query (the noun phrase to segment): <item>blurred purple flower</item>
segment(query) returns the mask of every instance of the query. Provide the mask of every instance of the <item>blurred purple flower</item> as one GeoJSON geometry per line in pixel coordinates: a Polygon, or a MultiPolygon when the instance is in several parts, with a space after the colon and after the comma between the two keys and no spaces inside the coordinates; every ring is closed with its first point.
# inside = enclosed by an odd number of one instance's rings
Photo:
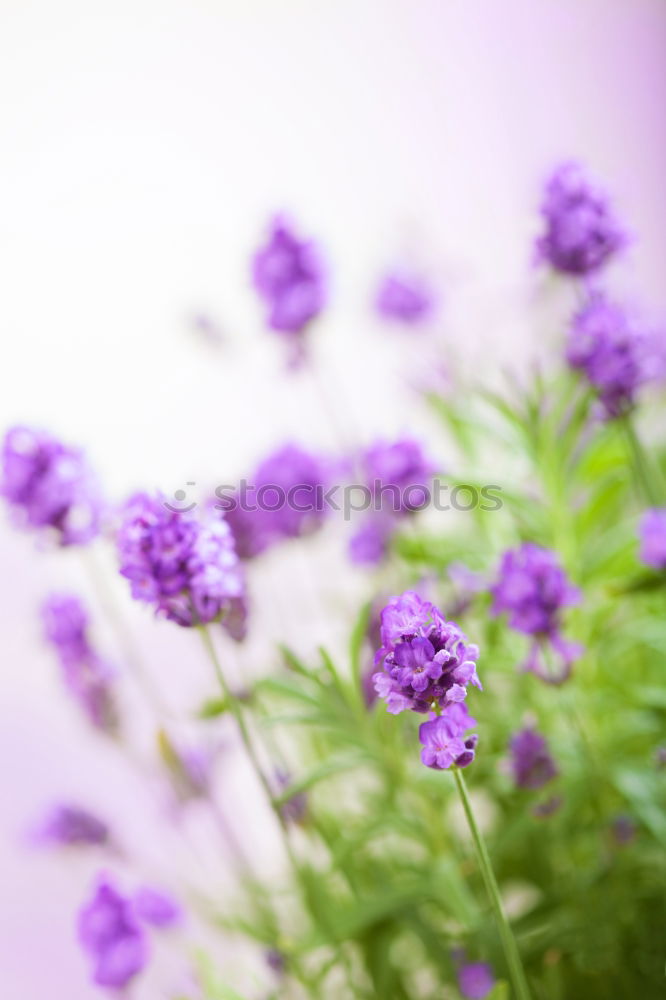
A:
{"type": "Polygon", "coordinates": [[[557,775],[557,768],[548,748],[547,742],[543,736],[531,728],[526,728],[512,735],[509,745],[511,756],[510,763],[515,783],[519,787],[532,790],[540,789],[557,775]]]}
{"type": "MultiPolygon", "coordinates": [[[[286,822],[295,823],[302,823],[306,817],[308,804],[305,792],[294,792],[294,794],[283,802],[280,807],[280,811],[283,818],[286,822]]],[[[277,770],[275,773],[275,779],[281,795],[288,791],[292,782],[291,776],[283,771],[277,770]]]]}
{"type": "Polygon", "coordinates": [[[170,927],[180,922],[182,915],[181,908],[172,897],[163,892],[147,886],[142,886],[134,893],[131,902],[135,915],[142,921],[160,929],[170,927]]]}
{"type": "Polygon", "coordinates": [[[579,645],[565,641],[560,633],[562,610],[579,602],[581,593],[571,584],[553,552],[535,544],[526,542],[517,548],[505,552],[500,563],[498,580],[490,589],[493,599],[491,614],[508,613],[510,627],[536,638],[524,667],[551,683],[560,683],[568,677],[572,663],[581,650],[579,645]],[[542,665],[539,656],[542,643],[549,643],[561,658],[564,666],[559,674],[549,674],[542,665]]]}
{"type": "Polygon", "coordinates": [[[45,638],[54,648],[59,658],[67,688],[80,704],[91,723],[98,728],[110,734],[116,731],[118,723],[117,712],[111,689],[113,671],[97,654],[88,637],[88,616],[80,600],[75,595],[53,594],[45,601],[41,610],[45,638]]]}
{"type": "Polygon", "coordinates": [[[99,532],[102,503],[98,486],[81,450],[65,445],[45,432],[20,426],[9,429],[5,437],[1,457],[0,493],[9,503],[21,527],[52,530],[59,545],[64,546],[87,543],[99,532]]]}
{"type": "Polygon", "coordinates": [[[538,260],[548,262],[554,269],[571,275],[582,276],[598,271],[609,259],[626,246],[629,237],[614,216],[606,195],[595,187],[586,177],[580,166],[574,163],[565,163],[556,169],[546,184],[541,210],[546,229],[536,243],[538,260]]]}
{"type": "Polygon", "coordinates": [[[532,813],[536,818],[545,819],[549,817],[559,810],[563,803],[563,799],[562,796],[552,796],[539,803],[532,808],[532,813]]]}
{"type": "Polygon", "coordinates": [[[646,511],[642,516],[639,528],[641,542],[640,557],[643,563],[657,570],[666,570],[666,508],[653,508],[646,511]]]}
{"type": "Polygon", "coordinates": [[[155,606],[157,613],[186,628],[219,620],[235,640],[245,635],[246,606],[244,580],[229,526],[223,518],[210,516],[203,522],[191,511],[175,511],[169,508],[160,495],[136,494],[126,505],[117,539],[121,574],[130,581],[132,596],[155,606]]]}
{"type": "Polygon", "coordinates": [[[372,566],[377,565],[385,559],[388,553],[391,539],[396,527],[395,520],[376,514],[367,517],[362,525],[350,539],[348,550],[351,561],[356,565],[363,566],[372,566]]]}
{"type": "MultiPolygon", "coordinates": [[[[456,738],[466,726],[459,704],[465,699],[469,683],[481,687],[476,671],[477,647],[468,643],[464,635],[455,623],[446,621],[434,605],[424,601],[415,592],[406,592],[399,597],[392,598],[383,610],[381,617],[381,646],[376,655],[376,662],[384,668],[374,675],[375,688],[379,696],[385,700],[389,713],[396,714],[408,709],[425,713],[437,706],[442,709],[452,708],[447,720],[457,729],[456,738]]],[[[425,729],[426,735],[436,730],[425,729]]]]}
{"type": "Polygon", "coordinates": [[[266,322],[270,328],[285,335],[298,338],[304,331],[309,323],[321,312],[325,304],[326,290],[324,266],[318,249],[312,241],[300,241],[285,220],[278,217],[273,221],[268,241],[254,255],[252,269],[254,286],[267,306],[266,322]]]}
{"type": "Polygon", "coordinates": [[[434,308],[434,297],[423,280],[405,275],[389,274],[381,281],[376,298],[376,308],[381,317],[409,326],[416,326],[429,318],[434,308]]]}
{"type": "Polygon", "coordinates": [[[99,986],[121,990],[146,966],[149,956],[148,943],[145,933],[137,921],[131,901],[120,894],[106,878],[101,877],[91,901],[80,910],[78,921],[78,934],[81,945],[91,958],[93,964],[92,981],[99,986]]]}
{"type": "Polygon", "coordinates": [[[419,510],[429,502],[432,481],[436,468],[424,452],[420,442],[411,438],[403,438],[393,441],[379,440],[366,450],[361,458],[364,476],[375,502],[383,511],[400,516],[419,510]]]}
{"type": "Polygon", "coordinates": [[[324,491],[331,483],[334,473],[334,463],[326,457],[308,451],[297,444],[289,443],[267,456],[259,465],[250,478],[247,486],[233,495],[233,505],[225,501],[216,506],[225,510],[225,517],[234,535],[238,552],[242,559],[250,559],[281,540],[309,535],[319,528],[326,518],[329,509],[324,501],[324,491]]]}
{"type": "Polygon", "coordinates": [[[658,376],[660,367],[653,338],[637,327],[622,307],[609,301],[597,292],[574,317],[567,346],[567,359],[571,367],[582,372],[599,397],[607,417],[612,418],[620,416],[633,408],[637,392],[641,385],[658,376]]]}
{"type": "Polygon", "coordinates": [[[461,995],[469,1000],[483,1000],[493,988],[495,981],[491,966],[487,963],[462,963],[458,970],[458,983],[461,995]]]}
{"type": "Polygon", "coordinates": [[[54,807],[37,829],[34,838],[37,843],[55,846],[102,846],[109,843],[109,829],[106,823],[90,812],[80,807],[66,804],[61,804],[54,807]]]}
{"type": "Polygon", "coordinates": [[[637,831],[637,827],[635,822],[631,816],[621,814],[614,818],[611,825],[611,832],[614,840],[618,846],[625,846],[630,843],[635,839],[637,831]]]}

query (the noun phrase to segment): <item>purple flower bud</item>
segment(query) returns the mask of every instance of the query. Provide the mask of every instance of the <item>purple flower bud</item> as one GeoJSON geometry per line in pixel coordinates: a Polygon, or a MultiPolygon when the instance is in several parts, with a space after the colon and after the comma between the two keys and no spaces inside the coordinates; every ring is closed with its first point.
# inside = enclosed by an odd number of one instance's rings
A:
{"type": "Polygon", "coordinates": [[[136,891],[131,901],[136,916],[142,921],[158,928],[167,928],[179,923],[182,917],[182,910],[175,900],[165,893],[145,885],[136,891]]]}
{"type": "Polygon", "coordinates": [[[559,773],[553,759],[550,754],[545,738],[531,728],[526,728],[512,735],[509,745],[511,756],[510,762],[515,782],[518,787],[533,790],[541,788],[559,773]]]}
{"type": "Polygon", "coordinates": [[[461,994],[468,1000],[483,1000],[493,988],[495,981],[491,966],[486,963],[463,963],[458,970],[458,983],[461,994]]]}
{"type": "Polygon", "coordinates": [[[376,300],[376,308],[380,316],[404,325],[413,327],[422,323],[430,317],[434,308],[434,297],[422,279],[396,274],[390,274],[385,277],[380,284],[376,300]]]}
{"type": "Polygon", "coordinates": [[[659,571],[666,570],[666,508],[653,508],[644,513],[639,526],[639,532],[641,541],[640,556],[643,563],[659,571]]]}
{"type": "Polygon", "coordinates": [[[505,552],[500,564],[498,581],[490,588],[493,597],[492,614],[508,613],[510,626],[518,631],[532,635],[552,635],[558,631],[562,608],[578,603],[580,599],[579,591],[570,584],[554,553],[535,544],[526,542],[517,548],[505,552]]]}
{"type": "Polygon", "coordinates": [[[225,520],[211,515],[203,522],[191,511],[175,511],[169,508],[160,495],[136,494],[126,505],[117,539],[121,574],[129,580],[133,598],[152,604],[158,613],[184,627],[220,621],[234,639],[240,639],[244,637],[246,613],[244,580],[231,532],[225,520]]]}
{"type": "Polygon", "coordinates": [[[536,245],[538,259],[549,263],[554,269],[575,276],[587,275],[599,270],[609,259],[626,246],[628,240],[627,235],[615,218],[605,194],[594,187],[585,177],[580,167],[573,163],[567,163],[557,168],[546,185],[541,211],[545,224],[545,230],[536,245]]]}
{"type": "Polygon", "coordinates": [[[279,217],[274,219],[268,240],[256,253],[253,260],[253,281],[256,289],[267,307],[266,322],[270,329],[299,340],[310,322],[318,316],[324,307],[326,296],[325,273],[319,250],[312,241],[300,241],[286,222],[279,217]]]}
{"type": "Polygon", "coordinates": [[[108,825],[91,813],[81,807],[63,804],[55,806],[38,828],[35,834],[35,841],[41,844],[57,846],[103,846],[109,842],[109,830],[108,825]]]}
{"type": "Polygon", "coordinates": [[[113,676],[112,670],[97,654],[88,637],[88,616],[82,604],[76,596],[65,594],[49,596],[41,608],[45,639],[54,647],[60,661],[66,686],[81,706],[92,724],[105,732],[114,733],[118,725],[117,711],[111,688],[113,676]]]}
{"type": "Polygon", "coordinates": [[[88,466],[82,451],[63,444],[43,431],[17,426],[8,431],[5,437],[1,457],[0,494],[4,496],[10,505],[20,526],[26,528],[51,530],[60,546],[88,543],[99,531],[102,504],[98,486],[88,466]]]}
{"type": "Polygon", "coordinates": [[[567,359],[570,366],[582,372],[596,392],[608,418],[617,417],[633,409],[639,387],[659,375],[659,367],[654,339],[644,331],[639,329],[623,308],[596,293],[574,317],[567,346],[567,359]]]}
{"type": "Polygon", "coordinates": [[[106,878],[102,876],[90,902],[80,910],[78,921],[78,934],[81,945],[92,961],[92,979],[95,984],[106,988],[122,989],[144,968],[148,960],[148,943],[145,933],[137,921],[131,901],[120,894],[106,878]]]}

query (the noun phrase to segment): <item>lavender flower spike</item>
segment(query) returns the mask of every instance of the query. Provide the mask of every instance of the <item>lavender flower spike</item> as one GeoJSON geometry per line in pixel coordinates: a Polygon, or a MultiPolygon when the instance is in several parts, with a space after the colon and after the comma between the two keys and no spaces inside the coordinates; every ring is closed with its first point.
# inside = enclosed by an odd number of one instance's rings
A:
{"type": "Polygon", "coordinates": [[[10,505],[18,523],[25,528],[51,532],[59,545],[66,546],[87,543],[99,533],[102,504],[99,489],[82,451],[64,444],[43,431],[17,426],[8,431],[4,440],[1,458],[0,491],[10,505]]]}
{"type": "Polygon", "coordinates": [[[49,597],[44,603],[41,610],[45,637],[55,650],[60,661],[66,685],[81,706],[92,724],[107,733],[114,733],[118,725],[117,711],[111,688],[114,672],[98,655],[89,638],[89,617],[81,602],[75,595],[57,594],[49,597]]]}
{"type": "Polygon", "coordinates": [[[465,739],[464,732],[475,724],[464,705],[468,683],[482,688],[476,672],[477,647],[467,643],[467,639],[455,623],[446,621],[434,605],[422,600],[415,592],[406,592],[399,597],[392,598],[381,613],[381,646],[376,655],[376,662],[384,667],[373,678],[378,695],[386,701],[388,712],[395,714],[408,709],[422,713],[433,712],[429,721],[420,726],[420,740],[423,745],[422,760],[426,766],[443,769],[452,765],[465,766],[473,761],[476,737],[465,739]]]}
{"type": "Polygon", "coordinates": [[[236,640],[244,637],[246,612],[244,580],[231,532],[225,520],[212,514],[203,522],[191,511],[173,511],[160,495],[137,494],[126,505],[117,539],[121,574],[129,580],[133,598],[153,605],[157,613],[186,628],[219,620],[236,640]]]}
{"type": "Polygon", "coordinates": [[[106,823],[90,812],[78,806],[62,804],[53,808],[46,818],[35,832],[34,841],[39,844],[70,847],[91,846],[105,846],[109,841],[109,829],[106,823]]]}
{"type": "Polygon", "coordinates": [[[565,163],[555,170],[546,185],[541,211],[546,226],[536,245],[538,260],[548,262],[555,270],[574,276],[584,276],[596,272],[627,244],[628,236],[613,214],[606,195],[591,184],[577,164],[565,163]]]}
{"type": "Polygon", "coordinates": [[[182,917],[182,912],[181,908],[172,897],[164,892],[144,885],[135,892],[132,901],[134,912],[138,919],[154,927],[161,929],[174,926],[179,923],[182,917]]]}
{"type": "Polygon", "coordinates": [[[92,980],[98,986],[121,990],[146,966],[149,956],[147,938],[135,916],[131,900],[122,896],[106,878],[102,876],[91,900],[79,913],[78,926],[79,941],[92,960],[92,980]]]}
{"type": "Polygon", "coordinates": [[[526,728],[512,735],[509,746],[511,754],[511,767],[515,782],[517,787],[533,790],[539,789],[556,776],[558,772],[554,761],[549,751],[546,739],[533,729],[526,728]]]}
{"type": "Polygon", "coordinates": [[[641,520],[639,530],[641,540],[640,557],[643,563],[657,570],[666,571],[666,508],[653,508],[645,512],[641,520]]]}
{"type": "MultiPolygon", "coordinates": [[[[256,289],[264,301],[267,309],[266,320],[269,327],[277,332],[299,341],[309,323],[317,317],[324,307],[326,295],[324,267],[318,249],[313,242],[299,240],[285,220],[277,217],[273,222],[268,240],[255,254],[252,267],[253,281],[256,289]]],[[[297,350],[303,349],[299,342],[297,350]]]]}
{"type": "Polygon", "coordinates": [[[659,373],[655,351],[650,338],[645,332],[637,328],[624,309],[597,292],[575,316],[571,327],[567,349],[567,360],[571,367],[582,372],[591,386],[596,392],[608,418],[619,417],[633,408],[639,388],[659,373]]]}
{"type": "Polygon", "coordinates": [[[498,579],[491,589],[493,599],[491,613],[497,615],[507,612],[510,626],[516,630],[534,637],[534,643],[524,667],[552,683],[560,683],[568,677],[573,660],[580,652],[580,647],[563,639],[560,631],[563,608],[579,603],[580,593],[569,581],[554,552],[527,541],[517,548],[505,552],[500,563],[498,579]],[[543,644],[549,644],[561,657],[564,666],[559,674],[550,675],[541,664],[540,651],[543,644]]]}

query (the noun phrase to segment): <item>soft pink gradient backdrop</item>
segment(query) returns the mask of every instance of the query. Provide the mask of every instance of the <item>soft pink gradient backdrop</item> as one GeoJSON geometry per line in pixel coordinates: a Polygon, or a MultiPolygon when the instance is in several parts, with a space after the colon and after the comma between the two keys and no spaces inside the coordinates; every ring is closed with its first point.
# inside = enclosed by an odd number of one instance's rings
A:
{"type": "MultiPolygon", "coordinates": [[[[261,330],[257,306],[247,285],[247,257],[270,211],[285,207],[325,243],[335,276],[331,310],[317,334],[319,361],[335,377],[349,429],[430,431],[404,385],[403,366],[414,361],[412,344],[384,334],[366,308],[376,272],[401,253],[421,259],[440,280],[447,303],[441,330],[444,353],[490,371],[535,339],[533,323],[554,291],[528,268],[540,179],[556,159],[578,157],[615,193],[618,208],[639,239],[610,281],[656,314],[664,311],[663,277],[666,254],[664,99],[666,88],[666,8],[661,0],[472,0],[444,3],[439,0],[247,0],[243,2],[124,0],[99,5],[74,0],[4,0],[0,82],[6,97],[0,116],[0,155],[3,162],[0,321],[6,352],[0,376],[0,427],[19,421],[41,424],[88,447],[108,487],[117,496],[138,485],[176,487],[192,478],[202,483],[242,472],[271,442],[290,435],[330,446],[335,436],[308,380],[281,382],[278,351],[261,330]],[[230,347],[219,357],[186,334],[184,316],[198,308],[210,310],[226,329],[230,347]]],[[[193,819],[195,851],[178,846],[160,809],[147,802],[142,784],[106,744],[89,735],[60,690],[54,662],[38,640],[34,610],[49,587],[86,586],[77,558],[39,555],[28,538],[13,534],[2,520],[0,748],[3,787],[0,922],[1,994],[11,1000],[87,1000],[95,995],[74,942],[72,919],[95,866],[34,856],[21,843],[22,832],[45,804],[64,796],[80,798],[115,820],[151,876],[168,884],[179,865],[195,883],[201,866],[226,878],[204,817],[193,819]]],[[[286,609],[271,603],[285,576],[310,600],[303,560],[325,567],[332,622],[309,606],[303,645],[335,638],[361,586],[324,539],[310,555],[294,552],[254,582],[262,611],[257,656],[276,635],[295,637],[286,609]]],[[[212,688],[193,637],[160,623],[123,601],[171,705],[192,707],[212,688]]],[[[136,990],[137,999],[168,996],[172,966],[163,963],[136,990]]],[[[243,776],[228,757],[219,778],[237,810],[243,776]]],[[[118,661],[110,631],[99,638],[118,661]]],[[[151,742],[147,720],[138,742],[151,742]]]]}

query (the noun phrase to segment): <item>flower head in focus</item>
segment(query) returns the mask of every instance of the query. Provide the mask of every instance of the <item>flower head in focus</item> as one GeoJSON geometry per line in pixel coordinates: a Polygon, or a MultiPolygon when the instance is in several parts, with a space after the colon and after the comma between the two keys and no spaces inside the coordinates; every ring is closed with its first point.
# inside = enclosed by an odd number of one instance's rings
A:
{"type": "Polygon", "coordinates": [[[580,166],[574,163],[565,163],[556,169],[546,184],[541,210],[545,228],[536,245],[538,259],[547,262],[556,270],[570,275],[581,276],[592,274],[604,266],[610,258],[625,247],[628,241],[628,235],[616,219],[605,194],[594,186],[586,177],[580,166]]]}
{"type": "Polygon", "coordinates": [[[658,375],[659,364],[652,340],[645,332],[637,328],[624,309],[608,301],[602,294],[594,294],[574,317],[567,346],[567,361],[571,367],[582,372],[598,396],[608,418],[617,417],[633,409],[639,387],[658,375]]]}
{"type": "Polygon", "coordinates": [[[115,733],[118,723],[117,711],[111,688],[114,671],[99,657],[89,637],[89,620],[88,615],[80,600],[73,594],[53,594],[42,605],[41,613],[45,638],[55,650],[60,661],[67,688],[79,703],[90,721],[94,726],[108,733],[115,733]]]}
{"type": "Polygon", "coordinates": [[[267,325],[277,332],[292,338],[292,342],[297,345],[295,361],[302,350],[301,338],[307,327],[322,311],[326,297],[326,287],[324,266],[318,248],[312,241],[299,239],[285,220],[279,217],[274,219],[267,242],[255,253],[252,266],[253,282],[267,309],[266,318],[267,325]]]}
{"type": "Polygon", "coordinates": [[[398,274],[389,274],[381,281],[376,298],[376,308],[379,315],[386,319],[405,326],[414,327],[424,323],[432,314],[435,303],[433,295],[423,280],[398,274]]]}
{"type": "Polygon", "coordinates": [[[66,546],[87,543],[99,533],[102,503],[98,486],[82,451],[64,444],[44,431],[18,426],[8,430],[4,440],[1,459],[0,492],[8,502],[20,527],[51,532],[59,545],[66,546]]]}
{"type": "Polygon", "coordinates": [[[640,558],[644,564],[660,571],[666,570],[666,508],[653,508],[646,511],[641,518],[639,529],[640,539],[640,558]]]}
{"type": "Polygon", "coordinates": [[[557,768],[548,748],[546,740],[543,736],[533,729],[528,727],[519,731],[512,736],[509,744],[510,754],[510,764],[516,786],[525,789],[536,790],[541,788],[558,774],[557,768]]]}
{"type": "Polygon", "coordinates": [[[474,756],[475,738],[463,739],[464,732],[474,724],[464,704],[468,683],[481,688],[475,662],[478,657],[478,648],[470,643],[455,623],[446,621],[434,605],[421,599],[416,593],[409,591],[390,600],[381,614],[381,646],[376,655],[376,661],[383,669],[374,675],[375,688],[380,698],[385,699],[390,714],[397,714],[405,710],[434,713],[433,717],[420,727],[420,738],[423,745],[422,759],[429,767],[444,768],[456,763],[460,767],[470,763],[474,756]]]}
{"type": "Polygon", "coordinates": [[[533,636],[535,640],[525,668],[554,683],[559,683],[568,677],[572,662],[581,650],[577,644],[566,642],[561,635],[562,610],[579,602],[581,593],[570,583],[554,552],[527,541],[517,548],[505,551],[500,564],[498,578],[491,590],[493,601],[490,613],[497,615],[507,613],[510,627],[520,632],[533,636]],[[550,646],[562,657],[563,667],[561,674],[550,675],[543,668],[539,657],[540,647],[545,644],[550,646]]]}
{"type": "Polygon", "coordinates": [[[113,989],[123,989],[147,965],[149,954],[147,937],[138,920],[131,900],[123,896],[106,877],[101,877],[91,900],[81,909],[78,919],[78,934],[81,945],[92,961],[92,976],[94,984],[113,989]]]}
{"type": "Polygon", "coordinates": [[[182,626],[188,627],[220,621],[235,640],[245,635],[246,606],[244,580],[230,528],[223,518],[211,515],[201,521],[193,511],[175,511],[167,506],[161,496],[142,493],[132,497],[125,507],[117,537],[121,574],[130,581],[132,596],[154,606],[157,613],[182,626]]]}

